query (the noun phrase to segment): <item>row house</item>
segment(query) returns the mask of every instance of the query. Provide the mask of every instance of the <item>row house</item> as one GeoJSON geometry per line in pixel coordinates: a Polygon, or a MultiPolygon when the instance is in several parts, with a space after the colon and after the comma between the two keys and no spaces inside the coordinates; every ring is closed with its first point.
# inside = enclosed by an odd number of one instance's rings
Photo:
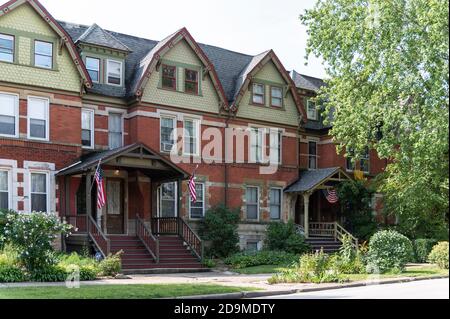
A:
{"type": "Polygon", "coordinates": [[[384,165],[371,150],[357,167],[338,153],[313,98],[322,84],[321,80],[286,71],[273,50],[252,56],[197,42],[184,27],[159,42],[105,30],[96,24],[87,26],[55,20],[38,0],[12,0],[0,6],[0,209],[12,209],[20,212],[52,211],[76,227],[76,232],[62,243],[64,249],[71,250],[89,243],[103,255],[124,249],[124,269],[171,268],[199,268],[203,244],[197,233],[198,226],[208,209],[220,204],[241,210],[239,232],[241,249],[262,249],[267,223],[294,219],[300,230],[311,236],[318,231],[317,223],[335,222],[339,220],[339,207],[326,203],[324,191],[351,177],[355,168],[370,177],[382,171],[384,165]],[[94,174],[101,163],[106,194],[106,205],[99,209],[94,174]],[[187,180],[195,173],[197,201],[191,201],[187,180]]]}

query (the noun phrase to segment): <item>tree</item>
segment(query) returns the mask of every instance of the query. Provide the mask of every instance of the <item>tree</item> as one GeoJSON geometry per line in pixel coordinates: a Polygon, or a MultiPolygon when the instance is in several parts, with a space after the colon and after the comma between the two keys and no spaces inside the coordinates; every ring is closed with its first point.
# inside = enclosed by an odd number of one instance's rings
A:
{"type": "Polygon", "coordinates": [[[312,54],[323,57],[330,78],[317,98],[326,101],[325,118],[331,118],[333,126],[331,132],[338,146],[338,151],[354,150],[356,160],[368,145],[376,150],[380,158],[390,160],[378,190],[385,192],[386,210],[412,225],[423,219],[435,218],[441,225],[448,222],[449,188],[448,170],[449,166],[448,144],[449,114],[449,49],[448,0],[319,0],[313,9],[306,11],[300,18],[303,24],[307,26],[309,35],[307,54],[312,54]]]}

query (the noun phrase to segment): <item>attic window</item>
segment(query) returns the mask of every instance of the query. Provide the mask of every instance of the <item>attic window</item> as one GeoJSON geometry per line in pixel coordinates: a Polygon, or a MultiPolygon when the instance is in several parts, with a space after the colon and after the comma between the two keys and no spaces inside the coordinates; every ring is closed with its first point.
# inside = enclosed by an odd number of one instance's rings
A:
{"type": "Polygon", "coordinates": [[[185,72],[185,92],[187,93],[198,94],[198,72],[193,70],[186,69],[185,72]]]}
{"type": "Polygon", "coordinates": [[[162,68],[162,87],[166,89],[176,90],[176,67],[174,66],[163,65],[162,68]]]}
{"type": "Polygon", "coordinates": [[[122,62],[119,61],[109,60],[107,62],[107,83],[113,85],[121,86],[122,84],[122,62]]]}
{"type": "Polygon", "coordinates": [[[9,62],[14,62],[14,37],[9,35],[1,34],[0,35],[0,61],[9,62]]]}
{"type": "Polygon", "coordinates": [[[96,58],[88,57],[86,57],[86,68],[93,82],[98,83],[100,79],[100,59],[96,58]]]}
{"type": "Polygon", "coordinates": [[[34,58],[35,66],[38,67],[42,68],[51,69],[53,68],[53,44],[48,42],[39,41],[35,41],[35,49],[34,54],[35,52],[34,58]]]}
{"type": "Polygon", "coordinates": [[[307,103],[307,118],[310,120],[318,120],[318,112],[316,107],[316,103],[310,100],[308,100],[307,103]]]}
{"type": "Polygon", "coordinates": [[[276,107],[282,107],[283,105],[283,91],[281,87],[272,86],[271,89],[271,106],[276,107]]]}
{"type": "Polygon", "coordinates": [[[252,101],[254,104],[263,105],[265,104],[265,87],[263,84],[255,83],[254,82],[253,87],[252,101]]]}

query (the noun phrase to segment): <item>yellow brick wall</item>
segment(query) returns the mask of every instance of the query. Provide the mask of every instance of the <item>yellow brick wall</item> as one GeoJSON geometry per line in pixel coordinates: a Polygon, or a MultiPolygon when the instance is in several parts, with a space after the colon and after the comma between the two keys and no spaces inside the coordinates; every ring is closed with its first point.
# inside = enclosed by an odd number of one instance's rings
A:
{"type": "Polygon", "coordinates": [[[19,35],[16,39],[19,49],[16,53],[18,64],[13,64],[0,62],[0,81],[58,89],[75,92],[79,92],[80,88],[80,76],[65,46],[60,56],[56,51],[56,70],[48,70],[37,68],[31,66],[31,53],[32,39],[19,34],[26,32],[35,34],[38,39],[40,35],[57,39],[57,35],[45,21],[27,4],[23,4],[5,15],[0,17],[0,27],[17,30],[19,35]]]}

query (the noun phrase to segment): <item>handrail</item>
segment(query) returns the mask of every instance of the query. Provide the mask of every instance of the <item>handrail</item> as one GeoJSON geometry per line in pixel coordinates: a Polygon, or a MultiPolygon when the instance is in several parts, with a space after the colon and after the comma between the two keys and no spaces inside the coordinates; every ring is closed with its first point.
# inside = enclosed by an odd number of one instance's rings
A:
{"type": "Polygon", "coordinates": [[[198,258],[201,262],[203,259],[204,247],[203,242],[199,236],[197,235],[187,223],[184,219],[180,218],[179,219],[179,235],[198,258]]]}
{"type": "Polygon", "coordinates": [[[144,245],[147,250],[153,257],[156,263],[159,263],[160,255],[160,245],[159,240],[152,233],[150,229],[140,217],[139,215],[136,215],[136,235],[141,241],[144,245]]]}
{"type": "Polygon", "coordinates": [[[349,237],[352,241],[352,245],[357,251],[359,248],[359,242],[357,238],[355,237],[337,222],[335,224],[335,239],[337,239],[342,242],[343,242],[345,236],[349,237]]]}
{"type": "Polygon", "coordinates": [[[103,256],[105,259],[110,253],[110,248],[111,246],[110,241],[106,236],[93,218],[93,217],[89,215],[88,218],[88,232],[89,236],[103,256]],[[104,242],[101,245],[100,241],[104,242]]]}

